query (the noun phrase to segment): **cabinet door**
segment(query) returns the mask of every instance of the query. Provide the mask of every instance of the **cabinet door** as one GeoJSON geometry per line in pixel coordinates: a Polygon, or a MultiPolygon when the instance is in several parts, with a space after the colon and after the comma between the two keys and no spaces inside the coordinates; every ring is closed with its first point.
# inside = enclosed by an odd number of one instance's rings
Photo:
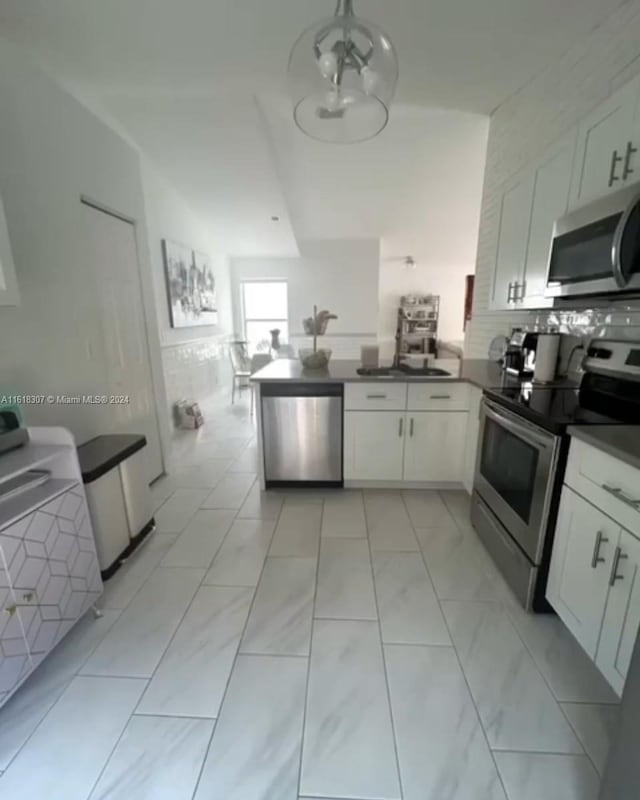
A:
{"type": "Polygon", "coordinates": [[[366,411],[345,412],[344,437],[344,476],[346,480],[402,480],[405,424],[404,412],[366,411]]]}
{"type": "Polygon", "coordinates": [[[515,307],[516,290],[513,285],[522,282],[527,248],[534,180],[533,174],[529,173],[510,186],[503,195],[501,208],[498,244],[491,305],[492,309],[506,309],[515,307]]]}
{"type": "Polygon", "coordinates": [[[609,587],[609,579],[613,555],[618,544],[620,529],[615,523],[566,486],[563,490],[556,530],[547,590],[547,598],[560,617],[590,657],[594,660],[599,640],[609,587]]]}
{"type": "Polygon", "coordinates": [[[624,185],[624,168],[627,143],[632,138],[638,91],[639,81],[632,81],[604,102],[582,121],[579,127],[571,196],[571,207],[578,207],[618,189],[624,185]]]}
{"type": "Polygon", "coordinates": [[[621,695],[637,637],[640,621],[640,541],[622,529],[618,548],[614,574],[612,565],[610,573],[610,588],[596,661],[597,665],[616,691],[621,695]]]}
{"type": "Polygon", "coordinates": [[[408,481],[451,482],[462,483],[463,477],[464,451],[468,417],[468,412],[409,412],[407,419],[407,434],[404,463],[404,479],[408,481]]]}
{"type": "Polygon", "coordinates": [[[553,299],[544,297],[554,220],[566,213],[568,204],[575,147],[576,132],[552,148],[535,172],[532,209],[524,276],[523,307],[530,308],[550,307],[553,303],[553,299]]]}
{"type": "Polygon", "coordinates": [[[31,667],[31,663],[20,611],[5,565],[16,548],[3,548],[4,538],[0,535],[0,705],[18,684],[31,667]]]}

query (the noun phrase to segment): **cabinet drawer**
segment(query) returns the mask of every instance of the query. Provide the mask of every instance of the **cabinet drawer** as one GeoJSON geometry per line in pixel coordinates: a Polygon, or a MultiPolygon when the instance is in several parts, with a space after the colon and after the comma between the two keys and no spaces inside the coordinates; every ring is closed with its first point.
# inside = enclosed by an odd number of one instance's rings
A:
{"type": "Polygon", "coordinates": [[[470,404],[470,385],[463,382],[457,383],[452,382],[410,384],[408,388],[408,410],[449,411],[468,411],[470,404]]]}
{"type": "Polygon", "coordinates": [[[345,385],[344,406],[345,410],[405,410],[407,398],[407,383],[381,382],[372,383],[350,383],[345,385]]]}
{"type": "Polygon", "coordinates": [[[570,453],[566,473],[565,482],[583,496],[588,498],[597,507],[633,533],[640,536],[640,471],[592,446],[573,438],[571,444],[570,453]]]}

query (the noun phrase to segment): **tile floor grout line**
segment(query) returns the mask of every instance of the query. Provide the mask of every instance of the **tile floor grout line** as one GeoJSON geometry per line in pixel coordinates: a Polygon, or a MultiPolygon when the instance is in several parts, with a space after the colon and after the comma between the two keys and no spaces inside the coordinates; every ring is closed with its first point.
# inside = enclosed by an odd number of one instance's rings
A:
{"type": "MultiPolygon", "coordinates": [[[[311,623],[308,661],[304,695],[303,713],[300,742],[300,751],[298,772],[297,791],[297,795],[300,795],[301,787],[305,734],[307,716],[309,688],[313,648],[313,639],[315,620],[315,610],[318,590],[322,536],[322,530],[324,519],[325,504],[323,499],[321,508],[319,532],[317,547],[315,581],[313,601],[311,611],[311,623]]],[[[281,506],[284,508],[285,503],[281,506]]]]}
{"type": "Polygon", "coordinates": [[[367,530],[367,542],[370,564],[370,569],[377,615],[377,623],[384,675],[389,715],[394,746],[394,753],[400,792],[400,799],[404,798],[404,793],[402,775],[401,771],[397,736],[392,704],[387,665],[382,634],[382,626],[375,575],[373,553],[369,536],[369,527],[365,509],[365,515],[367,530]]]}
{"type": "MultiPolygon", "coordinates": [[[[86,796],[86,800],[90,800],[91,796],[98,785],[100,780],[120,743],[121,742],[125,732],[133,719],[133,713],[129,715],[129,716],[123,726],[121,731],[98,773],[96,778],[90,790],[86,796]]],[[[143,695],[146,690],[146,686],[142,693],[143,695]]],[[[147,687],[149,682],[147,680],[147,687]]]]}
{"type": "MultiPolygon", "coordinates": [[[[102,642],[122,613],[120,609],[115,620],[105,634],[95,645],[73,674],[69,677],[59,695],[35,726],[23,743],[14,754],[5,767],[1,774],[5,774],[18,756],[30,741],[49,715],[57,705],[73,681],[80,677],[86,677],[79,674],[81,669],[102,642]]],[[[99,623],[99,619],[94,619],[94,624],[99,623]]],[[[84,616],[92,612],[88,609],[84,616]]],[[[65,639],[63,638],[59,644],[65,639]]]]}
{"type": "Polygon", "coordinates": [[[240,655],[240,649],[256,599],[258,587],[263,576],[266,564],[268,551],[271,545],[280,518],[281,510],[274,526],[265,555],[259,577],[254,589],[253,595],[243,627],[238,640],[238,645],[219,705],[216,723],[206,750],[204,756],[193,791],[191,796],[191,800],[195,800],[200,784],[204,770],[213,742],[213,740],[218,728],[218,723],[222,713],[229,688],[238,659],[240,655]]]}
{"type": "MultiPolygon", "coordinates": [[[[449,636],[451,640],[456,659],[470,699],[474,709],[478,725],[482,733],[486,746],[491,758],[498,779],[506,800],[511,800],[508,793],[488,738],[487,732],[483,723],[465,671],[453,636],[441,602],[436,593],[436,598],[449,636]]],[[[423,562],[428,575],[433,585],[433,580],[429,568],[425,554],[421,546],[420,550],[423,562]]]]}

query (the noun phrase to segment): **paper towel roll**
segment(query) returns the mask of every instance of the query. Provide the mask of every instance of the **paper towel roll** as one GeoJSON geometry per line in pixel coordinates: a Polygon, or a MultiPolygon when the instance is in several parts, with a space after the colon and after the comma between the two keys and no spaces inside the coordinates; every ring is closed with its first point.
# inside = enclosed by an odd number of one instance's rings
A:
{"type": "Polygon", "coordinates": [[[535,366],[534,373],[534,382],[547,383],[551,382],[555,379],[558,357],[560,341],[560,334],[554,333],[542,333],[538,335],[535,366]]]}

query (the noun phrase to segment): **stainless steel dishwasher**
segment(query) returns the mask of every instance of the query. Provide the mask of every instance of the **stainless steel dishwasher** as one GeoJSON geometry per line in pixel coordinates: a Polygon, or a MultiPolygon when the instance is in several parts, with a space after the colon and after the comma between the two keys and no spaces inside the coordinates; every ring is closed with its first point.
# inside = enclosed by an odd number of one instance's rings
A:
{"type": "Polygon", "coordinates": [[[262,406],[262,432],[266,486],[298,484],[333,486],[343,486],[343,384],[286,383],[278,384],[262,384],[261,390],[262,406]]]}

